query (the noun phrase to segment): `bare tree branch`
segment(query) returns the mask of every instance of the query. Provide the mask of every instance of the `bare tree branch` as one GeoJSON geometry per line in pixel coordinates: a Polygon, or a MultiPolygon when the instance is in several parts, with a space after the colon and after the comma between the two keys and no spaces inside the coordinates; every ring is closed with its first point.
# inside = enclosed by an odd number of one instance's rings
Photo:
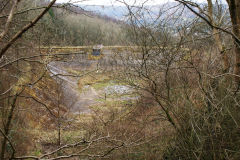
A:
{"type": "Polygon", "coordinates": [[[52,0],[50,4],[42,11],[40,15],[39,15],[33,20],[28,24],[22,28],[22,30],[15,34],[9,42],[1,49],[0,54],[0,58],[5,54],[8,49],[12,46],[14,42],[18,39],[27,31],[35,25],[45,14],[54,4],[56,1],[57,0],[52,0]]]}
{"type": "Polygon", "coordinates": [[[196,11],[192,8],[193,7],[188,6],[193,4],[189,3],[189,1],[181,0],[174,0],[176,1],[183,4],[184,5],[196,15],[202,19],[211,27],[222,31],[230,35],[235,39],[236,39],[237,43],[240,44],[240,40],[237,35],[234,34],[234,33],[227,30],[223,28],[217,26],[213,24],[206,18],[196,11]]]}
{"type": "Polygon", "coordinates": [[[4,37],[7,33],[9,29],[10,25],[11,21],[12,23],[14,13],[16,9],[18,4],[20,1],[21,0],[14,0],[14,2],[11,9],[10,14],[8,16],[7,23],[6,21],[5,27],[3,31],[0,35],[0,43],[4,37]]]}

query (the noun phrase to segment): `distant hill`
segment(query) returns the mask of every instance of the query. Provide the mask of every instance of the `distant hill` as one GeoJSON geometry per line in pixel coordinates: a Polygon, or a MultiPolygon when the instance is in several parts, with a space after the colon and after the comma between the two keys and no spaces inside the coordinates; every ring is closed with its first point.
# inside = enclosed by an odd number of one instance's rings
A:
{"type": "MultiPolygon", "coordinates": [[[[125,6],[109,6],[91,5],[80,5],[81,8],[87,11],[89,11],[98,15],[110,17],[117,20],[124,21],[127,19],[127,16],[129,12],[127,7],[125,6]]],[[[159,5],[150,5],[144,6],[144,9],[142,9],[142,14],[143,12],[146,16],[147,19],[149,16],[149,21],[151,21],[151,17],[153,19],[161,14],[163,14],[162,17],[166,17],[167,16],[172,12],[179,12],[180,15],[181,10],[179,10],[169,9],[177,5],[177,3],[176,2],[172,2],[170,3],[159,5]],[[162,13],[160,13],[160,9],[162,13]]],[[[194,18],[195,16],[191,11],[185,8],[183,12],[183,17],[184,15],[185,19],[194,18]]],[[[136,8],[132,10],[134,11],[139,10],[136,8]]]]}
{"type": "Polygon", "coordinates": [[[92,12],[97,14],[99,15],[106,16],[119,20],[124,20],[124,17],[128,12],[127,8],[124,6],[107,6],[91,5],[83,5],[85,6],[80,6],[83,8],[88,11],[92,11],[92,12]]]}

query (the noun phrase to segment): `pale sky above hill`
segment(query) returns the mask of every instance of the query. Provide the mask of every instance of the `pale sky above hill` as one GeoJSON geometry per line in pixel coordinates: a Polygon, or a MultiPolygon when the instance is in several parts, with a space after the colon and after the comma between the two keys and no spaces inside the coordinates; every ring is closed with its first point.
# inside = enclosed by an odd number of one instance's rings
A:
{"type": "MultiPolygon", "coordinates": [[[[57,3],[65,3],[69,2],[77,4],[90,5],[123,5],[122,3],[118,2],[115,1],[117,0],[57,0],[57,3]]],[[[161,4],[169,2],[173,2],[175,0],[148,0],[149,1],[145,4],[148,5],[154,5],[161,4]]],[[[138,2],[136,3],[134,4],[136,5],[141,4],[147,0],[136,0],[138,2]]],[[[126,3],[130,4],[130,5],[134,3],[135,0],[129,0],[125,0],[126,3]]],[[[202,2],[206,2],[206,0],[196,0],[194,1],[202,2]]]]}

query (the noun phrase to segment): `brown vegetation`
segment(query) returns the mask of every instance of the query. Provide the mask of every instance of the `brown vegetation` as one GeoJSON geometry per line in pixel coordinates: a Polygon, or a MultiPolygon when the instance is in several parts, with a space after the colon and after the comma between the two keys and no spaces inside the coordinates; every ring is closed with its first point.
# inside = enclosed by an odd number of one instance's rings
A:
{"type": "Polygon", "coordinates": [[[98,16],[70,4],[55,4],[55,0],[51,1],[35,1],[3,0],[0,3],[0,42],[1,46],[0,59],[0,159],[49,159],[53,160],[62,159],[154,159],[191,160],[208,159],[216,160],[223,159],[232,160],[239,159],[240,142],[239,129],[240,120],[239,83],[239,59],[240,55],[239,42],[239,10],[238,0],[227,0],[228,7],[218,1],[214,2],[210,0],[205,5],[183,0],[175,0],[180,2],[158,7],[158,15],[152,16],[150,6],[138,6],[130,5],[123,1],[129,11],[127,25],[114,20],[98,16]],[[78,93],[84,92],[85,85],[95,88],[99,93],[98,103],[88,107],[91,112],[83,114],[71,111],[71,105],[65,101],[67,86],[78,93]],[[96,64],[105,62],[108,69],[98,66],[89,66],[86,70],[74,69],[71,65],[81,64],[78,54],[88,54],[84,59],[96,64]],[[127,86],[132,93],[108,94],[104,91],[111,82],[117,85],[127,86]],[[91,55],[92,50],[91,46],[103,42],[110,45],[117,45],[104,47],[102,52],[108,51],[113,53],[99,56],[91,55]],[[60,61],[63,67],[69,66],[62,72],[56,72],[50,67],[51,63],[60,61]],[[62,77],[71,77],[74,81],[70,86],[62,77]],[[109,61],[100,61],[107,57],[109,61]],[[84,47],[75,45],[89,45],[84,47]],[[107,33],[111,29],[111,34],[107,33]],[[125,46],[116,46],[120,44],[125,46]]]}

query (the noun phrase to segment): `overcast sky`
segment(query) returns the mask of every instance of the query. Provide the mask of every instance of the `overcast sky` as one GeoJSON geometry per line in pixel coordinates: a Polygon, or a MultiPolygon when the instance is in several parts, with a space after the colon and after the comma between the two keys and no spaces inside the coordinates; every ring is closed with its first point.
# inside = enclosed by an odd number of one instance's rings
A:
{"type": "MultiPolygon", "coordinates": [[[[82,4],[87,5],[123,5],[122,3],[116,2],[116,0],[57,0],[58,3],[68,2],[70,1],[70,2],[82,4]]],[[[145,4],[152,5],[153,5],[165,3],[171,1],[175,1],[173,0],[150,0],[145,4]]],[[[129,4],[133,4],[133,3],[135,0],[126,0],[124,1],[128,3],[129,4]]],[[[137,4],[140,4],[146,1],[147,0],[136,0],[137,2],[137,4]]],[[[199,1],[207,1],[205,0],[196,0],[199,1]]]]}

